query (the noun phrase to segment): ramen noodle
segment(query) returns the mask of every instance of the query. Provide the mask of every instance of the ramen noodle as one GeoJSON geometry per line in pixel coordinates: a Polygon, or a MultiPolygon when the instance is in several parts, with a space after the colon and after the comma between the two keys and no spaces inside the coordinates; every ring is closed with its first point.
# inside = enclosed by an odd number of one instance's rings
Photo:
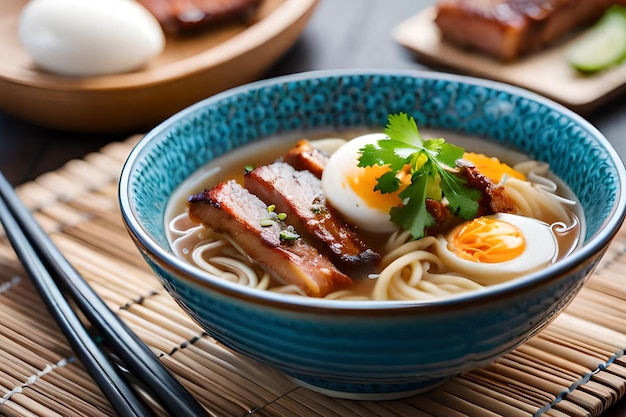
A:
{"type": "MultiPolygon", "coordinates": [[[[574,196],[562,182],[551,173],[547,164],[531,160],[518,153],[471,139],[466,148],[476,145],[477,154],[467,153],[468,160],[476,159],[475,165],[481,173],[492,175],[494,169],[501,177],[496,183],[506,197],[515,207],[515,213],[495,213],[468,221],[455,220],[433,228],[424,237],[416,239],[406,230],[372,224],[374,217],[367,215],[358,228],[364,239],[382,255],[376,269],[361,276],[350,276],[355,283],[348,288],[327,294],[324,298],[347,300],[434,300],[478,290],[485,286],[499,284],[536,271],[563,258],[576,249],[584,226],[574,196]],[[513,161],[509,166],[493,156],[513,161]]],[[[226,234],[219,234],[189,219],[184,203],[187,196],[220,181],[233,178],[241,182],[243,166],[274,161],[285,154],[285,140],[279,140],[246,146],[212,162],[180,189],[168,208],[167,225],[172,250],[179,257],[214,277],[256,289],[304,296],[299,286],[284,284],[258,265],[226,234]]],[[[330,154],[329,164],[338,149],[351,141],[339,139],[311,140],[312,145],[330,154]]],[[[340,175],[335,173],[332,182],[338,184],[340,175]]],[[[335,198],[328,201],[334,206],[335,198]]],[[[339,165],[347,166],[343,160],[339,165]]]]}

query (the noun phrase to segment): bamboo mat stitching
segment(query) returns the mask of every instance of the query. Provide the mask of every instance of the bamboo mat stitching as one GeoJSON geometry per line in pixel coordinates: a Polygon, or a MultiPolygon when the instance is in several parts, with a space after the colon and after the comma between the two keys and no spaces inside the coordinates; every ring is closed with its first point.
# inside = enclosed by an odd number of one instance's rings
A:
{"type": "MultiPolygon", "coordinates": [[[[599,364],[597,368],[590,372],[586,373],[577,381],[572,384],[565,390],[558,394],[554,401],[539,409],[535,415],[535,416],[539,416],[553,408],[567,397],[567,395],[572,393],[590,381],[593,377],[599,373],[607,370],[609,366],[625,355],[626,345],[624,345],[612,356],[603,364],[599,364]]],[[[620,246],[618,250],[614,252],[614,257],[608,260],[604,260],[598,268],[599,272],[604,268],[616,263],[616,260],[626,255],[626,247],[618,240],[612,244],[613,247],[620,246]]]]}
{"type": "Polygon", "coordinates": [[[19,284],[22,280],[19,275],[16,275],[9,279],[9,280],[5,281],[0,284],[0,293],[4,293],[9,291],[12,287],[19,284]]]}
{"type": "MultiPolygon", "coordinates": [[[[62,358],[55,363],[47,363],[43,368],[28,376],[23,383],[14,386],[3,395],[0,399],[0,407],[6,402],[10,400],[13,395],[19,394],[23,393],[25,389],[36,384],[39,379],[48,374],[55,371],[60,368],[77,361],[77,359],[73,356],[62,358]]],[[[0,295],[10,295],[11,290],[23,283],[25,281],[18,275],[13,275],[11,278],[0,283],[0,295]]]]}

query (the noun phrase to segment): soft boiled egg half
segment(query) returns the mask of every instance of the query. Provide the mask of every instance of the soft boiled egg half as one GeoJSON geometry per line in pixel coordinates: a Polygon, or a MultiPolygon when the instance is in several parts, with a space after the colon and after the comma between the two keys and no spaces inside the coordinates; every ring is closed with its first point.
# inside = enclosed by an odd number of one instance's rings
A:
{"type": "Polygon", "coordinates": [[[495,284],[536,271],[554,262],[558,252],[557,240],[549,224],[532,218],[506,213],[499,213],[492,215],[480,217],[461,224],[444,236],[440,236],[437,251],[442,261],[449,269],[462,275],[471,276],[473,280],[483,285],[495,284]]]}
{"type": "Polygon", "coordinates": [[[401,205],[401,200],[397,193],[383,193],[374,190],[377,183],[377,178],[386,172],[387,168],[383,166],[359,167],[358,162],[360,155],[360,149],[369,144],[377,144],[379,140],[388,138],[385,134],[375,133],[357,137],[347,142],[335,151],[330,157],[324,169],[322,177],[322,188],[328,202],[341,213],[348,222],[362,230],[371,232],[382,233],[393,232],[398,227],[390,221],[390,208],[401,205]]]}

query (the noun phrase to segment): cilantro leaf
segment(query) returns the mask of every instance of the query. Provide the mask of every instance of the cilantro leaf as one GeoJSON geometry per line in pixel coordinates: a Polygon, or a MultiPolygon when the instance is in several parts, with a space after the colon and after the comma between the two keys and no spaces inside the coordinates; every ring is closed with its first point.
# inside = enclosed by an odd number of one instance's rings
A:
{"type": "Polygon", "coordinates": [[[423,141],[419,133],[415,120],[412,118],[408,118],[406,114],[402,113],[397,114],[392,114],[388,116],[388,122],[384,131],[384,132],[389,138],[417,146],[421,146],[423,141]]]}
{"type": "Polygon", "coordinates": [[[424,174],[416,176],[410,185],[407,186],[399,195],[402,199],[407,199],[407,204],[400,206],[391,208],[390,213],[391,220],[405,230],[409,231],[412,236],[423,236],[425,228],[435,226],[435,220],[431,214],[427,211],[425,203],[428,176],[424,174]]]}
{"type": "Polygon", "coordinates": [[[446,165],[450,167],[454,167],[457,160],[463,157],[464,153],[464,149],[458,146],[445,142],[445,139],[429,139],[424,142],[424,147],[429,150],[435,153],[438,160],[446,165]]]}
{"type": "Polygon", "coordinates": [[[448,201],[448,206],[453,214],[464,219],[470,219],[476,216],[479,206],[478,201],[481,196],[480,190],[470,188],[465,186],[466,182],[465,180],[442,169],[440,173],[442,190],[448,201]]]}
{"type": "Polygon", "coordinates": [[[392,193],[397,191],[400,187],[400,179],[396,176],[394,172],[391,171],[387,172],[377,179],[377,184],[374,188],[374,190],[379,191],[384,194],[385,193],[392,193]]]}
{"type": "Polygon", "coordinates": [[[456,161],[464,155],[463,148],[446,142],[443,138],[422,138],[417,127],[415,120],[404,113],[390,115],[384,132],[387,138],[379,140],[376,145],[367,145],[360,149],[361,154],[358,165],[362,167],[378,165],[388,167],[389,171],[378,178],[375,189],[383,193],[392,193],[399,190],[401,184],[399,174],[409,169],[411,181],[399,194],[404,204],[390,209],[391,221],[410,232],[413,238],[418,239],[424,236],[427,228],[436,225],[435,220],[426,207],[426,198],[441,201],[445,198],[452,213],[466,220],[475,217],[479,209],[478,201],[481,196],[480,191],[467,186],[466,180],[455,174],[456,161]]]}
{"type": "Polygon", "coordinates": [[[359,162],[359,166],[364,167],[368,166],[383,165],[389,164],[395,167],[404,165],[404,159],[399,157],[395,152],[392,144],[385,143],[380,146],[369,144],[360,149],[361,155],[359,162]]]}

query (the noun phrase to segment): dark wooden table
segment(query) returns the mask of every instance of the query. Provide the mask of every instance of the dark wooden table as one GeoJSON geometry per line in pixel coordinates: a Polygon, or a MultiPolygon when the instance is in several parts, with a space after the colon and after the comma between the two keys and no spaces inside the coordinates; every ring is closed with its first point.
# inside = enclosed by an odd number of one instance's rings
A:
{"type": "MultiPolygon", "coordinates": [[[[269,77],[308,70],[357,68],[413,69],[435,70],[423,65],[415,59],[414,55],[396,43],[390,33],[397,24],[431,4],[432,0],[321,0],[319,7],[298,42],[265,76],[269,77]]],[[[0,111],[0,168],[12,184],[17,185],[48,171],[55,170],[72,158],[80,158],[91,151],[95,151],[111,141],[121,140],[136,132],[126,132],[104,135],[73,133],[49,130],[17,119],[0,111]]],[[[617,99],[584,116],[608,138],[623,158],[626,156],[626,100],[617,99]]],[[[623,401],[602,415],[608,417],[626,417],[626,402],[623,401]]]]}

